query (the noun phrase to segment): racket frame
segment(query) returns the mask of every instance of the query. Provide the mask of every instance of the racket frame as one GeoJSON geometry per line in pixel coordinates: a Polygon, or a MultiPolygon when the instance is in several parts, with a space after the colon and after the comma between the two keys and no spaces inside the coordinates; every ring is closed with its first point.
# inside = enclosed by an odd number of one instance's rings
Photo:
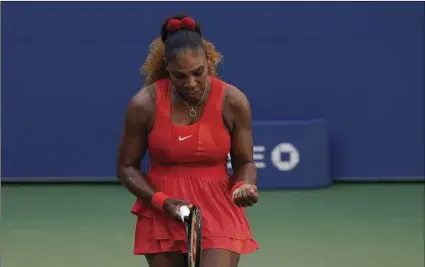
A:
{"type": "Polygon", "coordinates": [[[202,250],[201,243],[202,245],[202,219],[200,207],[195,205],[190,208],[190,212],[189,216],[185,218],[185,222],[187,237],[187,249],[188,253],[187,255],[188,267],[200,267],[201,258],[202,250]],[[194,219],[196,219],[195,224],[195,228],[194,230],[196,234],[196,239],[195,244],[192,244],[192,228],[194,219]],[[195,265],[192,265],[192,257],[193,259],[192,250],[192,246],[195,246],[196,255],[195,258],[195,265]]]}

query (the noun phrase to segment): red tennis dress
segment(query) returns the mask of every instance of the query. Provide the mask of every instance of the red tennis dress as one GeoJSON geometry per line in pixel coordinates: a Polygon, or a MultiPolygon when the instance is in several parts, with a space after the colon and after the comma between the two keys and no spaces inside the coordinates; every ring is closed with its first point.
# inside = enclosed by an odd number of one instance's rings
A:
{"type": "MultiPolygon", "coordinates": [[[[237,253],[244,254],[253,252],[259,248],[257,242],[253,239],[249,225],[243,209],[236,206],[232,201],[231,194],[230,176],[226,167],[228,154],[230,150],[230,136],[224,125],[222,114],[223,97],[226,89],[226,83],[214,77],[210,77],[212,89],[201,117],[198,122],[189,126],[176,126],[172,124],[171,118],[170,83],[169,79],[163,79],[156,82],[156,116],[154,126],[149,135],[148,141],[151,165],[147,174],[149,181],[157,191],[163,192],[173,198],[186,200],[200,206],[203,219],[202,232],[202,249],[217,248],[226,249],[237,253]]],[[[174,220],[137,198],[131,211],[137,218],[135,233],[134,254],[143,254],[176,251],[186,252],[185,229],[183,223],[174,220]]]]}

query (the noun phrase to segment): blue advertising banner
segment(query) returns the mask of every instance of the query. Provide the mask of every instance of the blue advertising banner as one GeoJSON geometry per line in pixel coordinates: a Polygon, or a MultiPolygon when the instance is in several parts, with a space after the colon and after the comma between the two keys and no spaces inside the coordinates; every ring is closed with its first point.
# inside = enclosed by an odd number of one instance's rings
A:
{"type": "MultiPolygon", "coordinates": [[[[258,186],[262,189],[314,188],[331,186],[332,181],[329,171],[329,148],[326,124],[322,119],[313,121],[266,121],[253,123],[254,147],[254,158],[258,173],[258,186]]],[[[116,159],[116,149],[108,153],[93,158],[91,162],[79,166],[78,173],[93,173],[93,176],[72,176],[72,171],[62,170],[63,176],[48,176],[50,170],[62,171],[55,166],[44,165],[45,169],[39,169],[39,173],[45,173],[47,176],[32,177],[4,177],[2,182],[96,182],[117,181],[113,175],[115,170],[111,168],[112,172],[102,177],[102,171],[96,172],[97,169],[92,167],[101,165],[105,157],[111,162],[116,159]]],[[[143,161],[142,168],[145,172],[149,167],[149,157],[148,153],[143,161]]],[[[73,162],[63,162],[63,166],[69,163],[69,166],[73,166],[73,162]]],[[[231,172],[231,165],[229,160],[228,164],[229,172],[231,172]]],[[[56,162],[56,158],[52,156],[51,161],[56,162]]]]}
{"type": "Polygon", "coordinates": [[[280,121],[274,121],[255,122],[253,126],[254,144],[254,159],[256,164],[258,175],[258,186],[262,189],[280,189],[313,188],[326,187],[331,185],[332,181],[329,171],[329,145],[327,129],[325,121],[321,120],[313,121],[296,121],[292,122],[280,121]]]}

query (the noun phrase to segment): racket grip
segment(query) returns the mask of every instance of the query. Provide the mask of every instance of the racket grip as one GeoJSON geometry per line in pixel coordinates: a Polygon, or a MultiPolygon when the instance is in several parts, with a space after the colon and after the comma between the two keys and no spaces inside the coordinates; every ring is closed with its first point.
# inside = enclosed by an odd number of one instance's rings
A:
{"type": "Polygon", "coordinates": [[[178,212],[180,216],[182,221],[184,222],[185,217],[189,216],[190,212],[190,209],[186,206],[181,206],[178,211],[178,212]]]}

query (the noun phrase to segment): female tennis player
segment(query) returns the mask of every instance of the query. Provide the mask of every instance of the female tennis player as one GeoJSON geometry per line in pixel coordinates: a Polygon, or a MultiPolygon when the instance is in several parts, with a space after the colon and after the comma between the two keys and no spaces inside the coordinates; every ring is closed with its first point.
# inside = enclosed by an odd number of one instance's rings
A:
{"type": "Polygon", "coordinates": [[[258,201],[256,182],[256,170],[253,159],[253,141],[251,129],[251,113],[249,103],[245,95],[236,87],[224,82],[216,77],[216,68],[221,59],[213,44],[202,38],[200,26],[189,16],[172,16],[162,25],[161,34],[151,45],[149,54],[141,70],[146,75],[145,86],[133,97],[128,105],[119,150],[117,169],[119,179],[137,199],[132,209],[132,213],[137,216],[135,232],[134,255],[145,255],[150,267],[167,267],[186,266],[185,255],[187,251],[185,241],[185,229],[177,211],[181,205],[198,205],[202,213],[202,248],[201,267],[237,267],[240,255],[251,253],[259,248],[257,242],[253,239],[249,224],[243,210],[258,201]],[[150,154],[150,167],[146,175],[140,172],[140,163],[147,149],[150,154]],[[233,173],[231,177],[226,167],[227,156],[230,151],[233,173]]]}

